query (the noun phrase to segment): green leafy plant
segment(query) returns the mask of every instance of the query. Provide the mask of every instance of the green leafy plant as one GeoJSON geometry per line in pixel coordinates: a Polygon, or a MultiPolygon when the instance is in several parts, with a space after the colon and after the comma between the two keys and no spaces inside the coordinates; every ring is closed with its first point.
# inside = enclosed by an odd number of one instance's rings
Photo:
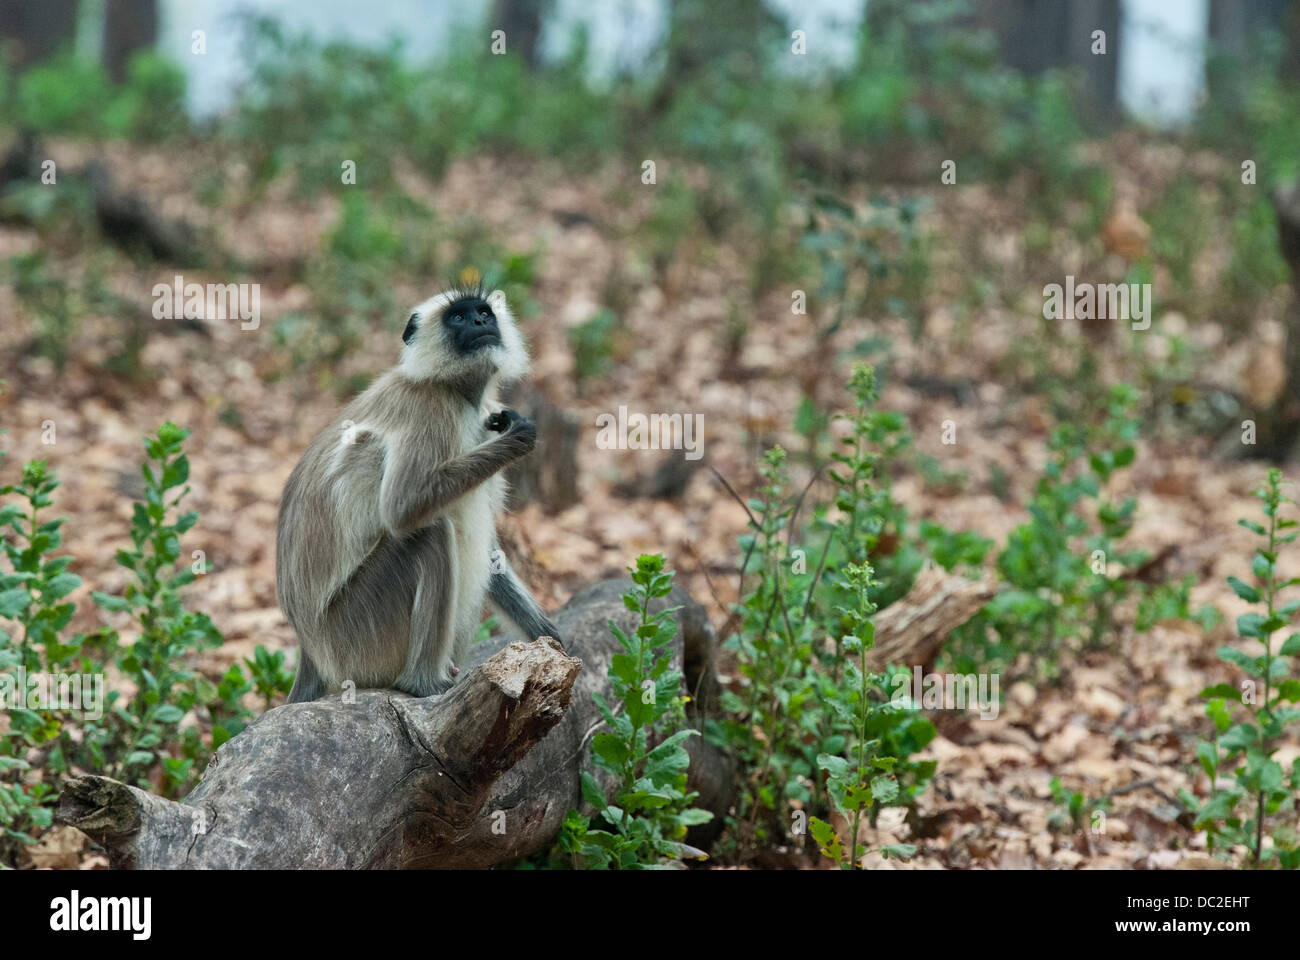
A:
{"type": "Polygon", "coordinates": [[[9,262],[14,291],[20,301],[33,317],[38,351],[52,361],[56,369],[62,370],[67,363],[71,342],[76,332],[83,306],[79,297],[58,274],[48,269],[46,254],[42,251],[12,257],[9,262]]]}
{"type": "Polygon", "coordinates": [[[105,111],[104,122],[109,132],[138,142],[155,143],[184,133],[189,125],[185,102],[186,94],[186,79],[184,71],[177,63],[152,51],[145,50],[133,54],[128,64],[126,81],[115,94],[105,111]]]}
{"type": "MultiPolygon", "coordinates": [[[[49,556],[60,547],[63,519],[41,520],[37,512],[53,503],[52,494],[59,484],[44,460],[26,463],[19,483],[0,487],[0,495],[18,494],[21,502],[0,506],[0,530],[4,530],[3,548],[12,572],[0,576],[0,617],[13,622],[20,632],[17,644],[8,631],[0,630],[0,671],[15,677],[18,671],[40,671],[45,660],[56,666],[70,658],[79,644],[63,647],[58,636],[71,619],[76,607],[64,599],[81,584],[80,578],[67,569],[73,558],[49,556]]],[[[26,699],[2,705],[8,709],[8,731],[0,736],[0,862],[11,862],[19,845],[30,842],[34,833],[50,825],[52,815],[53,785],[43,780],[25,782],[32,768],[26,757],[31,748],[57,749],[65,731],[54,711],[28,708],[26,699]]],[[[25,695],[27,690],[15,686],[15,693],[25,695]]]]}
{"type": "Polygon", "coordinates": [[[588,320],[569,329],[569,339],[574,357],[574,372],[578,382],[602,375],[611,368],[613,360],[613,339],[618,327],[617,317],[610,311],[606,309],[599,311],[588,320]]]}
{"type": "Polygon", "coordinates": [[[144,502],[134,504],[130,534],[132,548],[117,550],[117,562],[134,578],[120,597],[95,590],[91,597],[105,610],[129,613],[140,633],[134,643],[117,658],[117,664],[140,688],[129,704],[115,712],[124,725],[130,749],[122,761],[124,776],[140,780],[158,763],[162,764],[164,793],[176,792],[189,784],[208,757],[197,728],[178,729],[187,712],[215,698],[213,685],[180,661],[186,653],[215,648],[223,641],[220,633],[207,615],[186,609],[177,592],[198,576],[193,565],[177,569],[181,555],[180,538],[199,520],[196,511],[175,512],[188,491],[189,463],[181,448],[189,432],[167,421],[145,444],[148,460],[141,468],[145,484],[144,502]],[[163,748],[178,736],[182,742],[181,756],[171,756],[163,748]]]}
{"type": "MultiPolygon", "coordinates": [[[[850,588],[857,591],[858,601],[855,607],[838,610],[851,631],[842,636],[839,642],[846,658],[843,695],[828,701],[838,720],[852,725],[853,738],[848,748],[848,757],[823,753],[817,757],[818,767],[826,772],[827,791],[833,806],[849,825],[847,837],[841,837],[833,825],[814,816],[809,818],[809,830],[822,853],[839,863],[842,869],[854,869],[868,850],[858,842],[862,819],[876,803],[895,800],[899,793],[899,784],[892,774],[898,758],[881,752],[882,740],[872,736],[871,716],[875,713],[891,710],[893,705],[874,703],[871,694],[873,681],[878,684],[881,678],[872,676],[866,669],[866,652],[874,646],[875,625],[871,618],[877,608],[868,595],[876,584],[869,564],[850,564],[843,572],[850,588]]],[[[882,846],[881,851],[885,856],[907,858],[916,852],[912,844],[882,846]]]]}
{"type": "Polygon", "coordinates": [[[3,545],[13,572],[0,578],[0,615],[15,621],[23,630],[19,642],[19,665],[34,670],[41,668],[43,650],[47,660],[56,663],[66,660],[66,654],[58,645],[59,636],[75,612],[75,605],[65,601],[66,596],[81,585],[81,578],[68,570],[72,556],[48,557],[61,545],[64,517],[42,521],[37,513],[53,503],[52,493],[60,484],[44,460],[26,463],[20,483],[0,487],[0,495],[18,494],[24,504],[9,503],[0,508],[0,524],[10,527],[17,536],[16,542],[6,538],[3,545]]]}
{"type": "Polygon", "coordinates": [[[703,858],[703,853],[683,842],[688,827],[710,821],[713,814],[690,806],[697,794],[686,790],[686,772],[690,758],[682,744],[699,731],[683,727],[684,698],[680,695],[681,673],[672,667],[670,645],[677,631],[674,606],[651,614],[650,602],[671,593],[673,572],[665,570],[662,556],[641,555],[631,570],[633,587],[622,599],[639,620],[631,635],[611,621],[610,628],[623,650],[611,659],[609,678],[616,700],[613,707],[598,693],[592,694],[608,729],[593,737],[592,754],[595,765],[612,776],[615,786],[609,795],[592,774],[583,772],[581,793],[604,828],[591,829],[590,821],[574,811],[567,816],[559,847],[571,856],[575,865],[596,869],[633,869],[668,866],[684,858],[703,858]]]}
{"type": "MultiPolygon", "coordinates": [[[[889,572],[873,588],[873,605],[884,606],[876,597],[895,599],[907,591],[922,561],[918,539],[901,507],[892,498],[881,467],[908,445],[901,416],[877,409],[874,370],[860,365],[851,378],[855,410],[844,417],[850,428],[828,474],[835,491],[832,503],[815,508],[809,530],[818,542],[813,551],[793,546],[803,494],[796,496],[787,472],[785,451],[778,446],[766,452],[761,464],[758,496],[747,503],[751,531],[742,538],[741,603],[736,607],[737,627],[725,645],[735,651],[745,690],[724,692],[725,720],[708,725],[709,737],[737,754],[742,773],[732,839],[736,844],[766,843],[774,831],[789,828],[783,812],[792,805],[812,816],[826,817],[835,804],[831,776],[845,775],[852,757],[848,746],[856,740],[871,744],[872,757],[893,766],[893,787],[873,794],[863,811],[873,822],[883,806],[912,804],[933,775],[936,764],[911,758],[934,737],[934,726],[918,711],[895,706],[885,692],[885,675],[863,676],[852,654],[858,652],[859,571],[869,563],[889,572]],[[744,577],[757,573],[757,582],[747,591],[744,577]]],[[[978,545],[954,535],[951,558],[978,545]]]]}
{"type": "Polygon", "coordinates": [[[870,315],[886,312],[907,319],[914,337],[921,335],[919,307],[929,279],[928,242],[919,230],[918,219],[924,205],[917,198],[905,197],[895,203],[881,196],[873,197],[864,212],[829,194],[816,194],[809,212],[808,226],[799,244],[817,256],[821,269],[820,295],[835,305],[833,318],[820,332],[825,338],[835,333],[849,316],[870,315]]]}
{"type": "Polygon", "coordinates": [[[0,673],[60,676],[59,697],[64,696],[63,677],[79,679],[80,700],[32,706],[28,701],[10,705],[8,730],[0,736],[0,863],[15,863],[17,849],[49,825],[54,802],[63,778],[88,769],[178,796],[191,786],[211,751],[246,726],[253,714],[241,701],[254,689],[267,702],[288,691],[293,676],[285,669],[283,652],[270,653],[260,645],[246,662],[252,679],[235,663],[215,685],[184,664],[187,654],[219,644],[222,636],[206,615],[187,610],[175,592],[197,575],[192,567],[178,572],[179,538],[198,520],[195,513],[174,514],[187,489],[188,464],[181,449],[188,432],[168,423],[146,441],[145,500],[136,505],[131,532],[132,549],[118,551],[117,559],[135,578],[121,597],[94,591],[95,602],[112,612],[129,613],[140,636],[127,646],[109,626],[90,634],[68,634],[76,607],[67,597],[81,585],[68,556],[56,556],[65,519],[45,516],[59,482],[45,460],[26,463],[19,483],[0,487],[0,495],[17,495],[17,501],[0,505],[0,535],[10,572],[0,573],[0,620],[12,626],[0,629],[0,673]],[[128,697],[114,688],[96,704],[86,695],[85,684],[102,680],[111,666],[132,682],[136,691],[128,697]],[[190,711],[206,715],[211,727],[208,742],[198,726],[180,727],[190,711]]]}
{"type": "Polygon", "coordinates": [[[1098,425],[1063,423],[1053,430],[1049,443],[1051,455],[1027,508],[1031,519],[1011,532],[996,559],[1000,591],[982,612],[955,631],[944,655],[962,673],[978,668],[1018,669],[1040,680],[1057,677],[1061,653],[1113,644],[1119,631],[1118,608],[1132,600],[1139,606],[1138,626],[1148,629],[1156,617],[1194,618],[1186,603],[1186,587],[1161,584],[1150,586],[1120,573],[1139,567],[1149,557],[1145,552],[1123,548],[1123,541],[1133,527],[1138,502],[1132,496],[1115,503],[1106,494],[1113,476],[1135,460],[1138,423],[1132,412],[1138,397],[1132,387],[1122,384],[1111,387],[1104,420],[1098,425]],[[1016,668],[1015,660],[1023,656],[1029,661],[1016,668]]]}
{"type": "Polygon", "coordinates": [[[1090,801],[1083,792],[1067,790],[1058,777],[1052,777],[1049,786],[1051,796],[1058,808],[1049,815],[1049,827],[1059,832],[1082,830],[1090,826],[1090,814],[1100,812],[1104,815],[1109,806],[1109,797],[1103,797],[1090,801]]]}
{"type": "Polygon", "coordinates": [[[1286,730],[1300,721],[1300,681],[1291,675],[1291,658],[1300,655],[1300,633],[1292,633],[1274,654],[1271,639],[1287,626],[1300,608],[1300,599],[1281,603],[1281,591],[1300,585],[1300,576],[1282,580],[1277,575],[1278,548],[1296,540],[1299,521],[1278,516],[1284,505],[1295,502],[1283,494],[1281,471],[1271,469],[1265,486],[1254,493],[1262,502],[1267,525],[1244,519],[1238,522],[1261,538],[1251,565],[1257,586],[1233,576],[1227,581],[1237,595],[1248,602],[1261,605],[1263,610],[1238,616],[1237,633],[1260,644],[1261,652],[1253,655],[1227,645],[1218,650],[1220,659],[1248,675],[1239,688],[1230,683],[1215,684],[1200,693],[1209,700],[1205,710],[1214,727],[1214,740],[1199,742],[1196,755],[1210,782],[1210,796],[1202,803],[1183,790],[1182,801],[1195,812],[1195,826],[1206,831],[1210,850],[1245,845],[1257,867],[1274,860],[1283,869],[1300,869],[1300,837],[1294,825],[1295,797],[1300,788],[1300,758],[1286,771],[1273,757],[1286,730]],[[1267,820],[1280,814],[1288,815],[1275,823],[1270,847],[1263,846],[1267,820]],[[1231,776],[1235,783],[1220,789],[1219,779],[1231,776]]]}
{"type": "Polygon", "coordinates": [[[8,694],[17,699],[8,704],[9,729],[0,738],[0,820],[5,832],[0,844],[0,862],[13,863],[17,846],[31,841],[36,833],[49,825],[58,782],[78,763],[93,757],[109,735],[99,720],[74,721],[64,708],[91,707],[81,683],[102,672],[102,646],[111,640],[111,631],[67,636],[66,629],[77,608],[67,598],[83,581],[69,569],[72,557],[51,555],[61,547],[64,518],[45,519],[37,514],[50,506],[60,482],[44,460],[26,463],[19,483],[0,487],[0,495],[18,494],[19,501],[0,506],[0,535],[11,572],[0,575],[0,619],[10,621],[19,632],[17,640],[8,630],[0,629],[0,671],[15,681],[8,694]],[[33,703],[21,678],[33,679],[38,674],[46,674],[59,703],[33,703]],[[75,687],[67,675],[77,675],[75,687]]]}
{"type": "Polygon", "coordinates": [[[263,645],[258,645],[254,652],[254,658],[245,658],[244,662],[249,669],[249,675],[253,687],[263,699],[266,709],[270,709],[273,698],[285,694],[291,689],[294,677],[294,673],[286,668],[284,651],[269,652],[263,645]]]}
{"type": "Polygon", "coordinates": [[[21,126],[44,133],[100,133],[103,123],[103,112],[111,97],[111,91],[107,76],[98,63],[69,53],[64,53],[30,69],[19,78],[16,102],[16,119],[21,126]]]}

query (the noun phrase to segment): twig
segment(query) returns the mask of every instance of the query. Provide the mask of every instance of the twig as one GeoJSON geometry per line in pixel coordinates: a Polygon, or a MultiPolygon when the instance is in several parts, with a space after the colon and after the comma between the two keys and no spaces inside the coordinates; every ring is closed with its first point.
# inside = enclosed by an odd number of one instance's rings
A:
{"type": "MultiPolygon", "coordinates": [[[[762,533],[763,526],[754,516],[745,502],[736,492],[722,474],[710,464],[709,468],[723,485],[728,492],[745,511],[751,525],[755,530],[755,536],[746,552],[738,573],[738,597],[743,603],[744,593],[743,586],[744,576],[758,540],[758,535],[762,533]]],[[[763,520],[766,521],[766,512],[763,520]]]]}
{"type": "Polygon", "coordinates": [[[819,477],[822,466],[819,466],[814,469],[811,477],[808,483],[800,494],[795,503],[789,522],[787,534],[787,553],[789,553],[792,547],[792,539],[799,511],[806,495],[819,477]]]}

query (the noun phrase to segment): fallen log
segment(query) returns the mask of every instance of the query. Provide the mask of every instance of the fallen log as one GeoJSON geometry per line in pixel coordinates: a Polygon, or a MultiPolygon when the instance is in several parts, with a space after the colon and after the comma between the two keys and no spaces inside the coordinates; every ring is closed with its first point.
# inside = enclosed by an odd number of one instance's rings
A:
{"type": "MultiPolygon", "coordinates": [[[[590,694],[610,695],[607,681],[610,658],[621,650],[607,626],[612,619],[630,633],[636,617],[620,600],[627,581],[609,579],[579,592],[555,617],[566,649],[544,641],[525,643],[502,636],[483,642],[471,658],[465,679],[442,697],[419,699],[390,691],[362,691],[348,704],[339,696],[275,708],[219,749],[198,787],[181,803],[105,778],[90,775],[70,782],[61,796],[57,820],[80,829],[105,848],[113,867],[146,869],[401,868],[488,868],[549,849],[568,811],[581,806],[581,772],[590,772],[608,789],[608,776],[591,765],[589,744],[603,724],[590,694]]],[[[887,663],[928,664],[951,629],[968,619],[992,595],[989,585],[926,568],[908,595],[878,615],[873,670],[887,663]]],[[[704,609],[677,588],[654,605],[681,605],[673,654],[684,675],[689,719],[697,729],[720,710],[720,687],[714,667],[715,637],[704,609]]],[[[700,793],[695,804],[714,813],[713,822],[692,829],[687,842],[706,849],[720,831],[734,795],[735,771],[733,758],[701,737],[691,737],[688,788],[700,793]]]]}
{"type": "Polygon", "coordinates": [[[946,572],[937,565],[927,564],[918,574],[909,592],[902,598],[875,615],[875,645],[866,655],[868,670],[879,671],[889,665],[922,666],[928,672],[949,633],[966,622],[994,597],[995,587],[986,580],[971,580],[946,572]]]}
{"type": "Polygon", "coordinates": [[[564,715],[581,661],[565,656],[553,642],[511,643],[442,697],[419,699],[387,691],[359,691],[351,704],[338,695],[315,703],[289,705],[272,710],[218,750],[198,787],[180,804],[100,776],[72,781],[60,798],[59,817],[105,844],[114,866],[145,868],[362,868],[405,867],[438,862],[477,816],[498,777],[537,743],[564,715]]]}
{"type": "MultiPolygon", "coordinates": [[[[526,643],[499,636],[480,645],[460,682],[444,696],[421,699],[390,691],[358,691],[350,704],[339,695],[273,709],[218,749],[201,783],[180,803],[99,776],[72,780],[60,798],[58,821],[77,827],[106,848],[113,867],[146,869],[399,868],[484,868],[548,849],[568,811],[580,805],[580,773],[591,769],[588,745],[601,723],[590,693],[606,692],[609,658],[619,649],[606,624],[610,618],[631,631],[635,616],[620,600],[627,582],[611,579],[580,592],[555,617],[569,655],[547,640],[526,643]]],[[[682,659],[695,711],[716,703],[712,631],[703,610],[679,589],[659,603],[682,604],[674,656],[682,659]]],[[[701,792],[697,803],[721,815],[729,805],[734,773],[727,755],[697,737],[690,740],[692,788],[701,792]]],[[[691,841],[706,844],[721,826],[719,817],[691,841]]]]}

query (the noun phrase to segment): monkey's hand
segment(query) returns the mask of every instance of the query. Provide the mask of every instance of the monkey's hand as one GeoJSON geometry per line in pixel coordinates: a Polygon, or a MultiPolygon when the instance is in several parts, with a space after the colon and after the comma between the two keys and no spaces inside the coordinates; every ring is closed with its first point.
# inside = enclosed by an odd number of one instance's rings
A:
{"type": "Polygon", "coordinates": [[[499,440],[518,447],[520,457],[534,449],[536,438],[536,427],[534,423],[511,409],[505,409],[488,417],[485,426],[487,430],[501,433],[499,440]]]}

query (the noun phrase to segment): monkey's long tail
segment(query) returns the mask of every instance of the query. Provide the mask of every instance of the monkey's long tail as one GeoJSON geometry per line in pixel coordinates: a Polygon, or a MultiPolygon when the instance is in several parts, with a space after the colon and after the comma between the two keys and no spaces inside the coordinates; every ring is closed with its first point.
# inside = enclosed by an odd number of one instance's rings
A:
{"type": "Polygon", "coordinates": [[[305,650],[300,647],[297,673],[288,699],[289,703],[313,701],[321,696],[325,688],[317,669],[305,650]]]}

